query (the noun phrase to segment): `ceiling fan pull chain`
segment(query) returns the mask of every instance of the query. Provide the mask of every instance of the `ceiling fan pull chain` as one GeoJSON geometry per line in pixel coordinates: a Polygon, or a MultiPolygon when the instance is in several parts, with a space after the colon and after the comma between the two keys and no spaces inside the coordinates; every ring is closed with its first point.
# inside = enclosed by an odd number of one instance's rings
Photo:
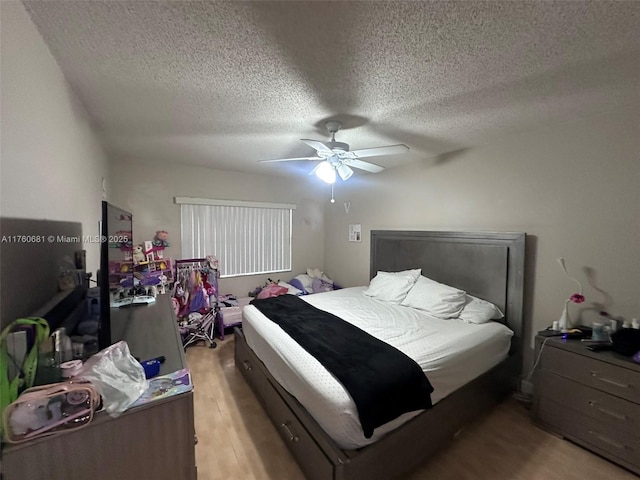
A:
{"type": "Polygon", "coordinates": [[[334,194],[334,185],[332,182],[331,187],[331,198],[330,203],[335,203],[334,194]]]}

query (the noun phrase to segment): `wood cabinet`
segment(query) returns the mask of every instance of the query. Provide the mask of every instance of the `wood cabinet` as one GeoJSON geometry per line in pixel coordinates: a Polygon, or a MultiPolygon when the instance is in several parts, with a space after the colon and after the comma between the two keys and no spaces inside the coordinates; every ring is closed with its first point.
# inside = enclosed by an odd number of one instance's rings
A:
{"type": "MultiPolygon", "coordinates": [[[[76,480],[99,479],[137,480],[142,479],[167,480],[196,480],[193,393],[187,392],[130,409],[115,419],[103,412],[98,412],[91,423],[78,430],[52,437],[44,437],[20,444],[2,446],[2,480],[76,480]]],[[[126,340],[133,355],[143,360],[165,355],[160,374],[164,375],[186,367],[184,354],[169,296],[164,294],[153,304],[127,309],[112,309],[112,340],[126,340]]]]}
{"type": "Polygon", "coordinates": [[[540,353],[540,360],[534,374],[534,399],[533,408],[535,419],[540,425],[636,473],[640,473],[640,365],[633,363],[631,359],[610,351],[592,352],[580,340],[564,340],[558,337],[546,338],[536,337],[536,354],[540,353]]]}

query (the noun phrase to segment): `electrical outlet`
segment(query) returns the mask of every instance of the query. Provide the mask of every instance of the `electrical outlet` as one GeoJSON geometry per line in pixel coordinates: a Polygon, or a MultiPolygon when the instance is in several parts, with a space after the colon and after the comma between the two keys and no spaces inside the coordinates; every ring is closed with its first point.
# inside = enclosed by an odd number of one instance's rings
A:
{"type": "Polygon", "coordinates": [[[520,393],[528,395],[533,395],[533,383],[524,379],[520,381],[520,393]]]}

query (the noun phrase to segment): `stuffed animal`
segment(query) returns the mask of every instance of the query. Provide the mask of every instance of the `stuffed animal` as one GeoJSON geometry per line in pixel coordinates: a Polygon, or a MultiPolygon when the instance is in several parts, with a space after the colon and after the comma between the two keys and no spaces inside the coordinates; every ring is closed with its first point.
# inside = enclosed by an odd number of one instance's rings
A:
{"type": "Polygon", "coordinates": [[[143,251],[143,246],[141,245],[136,245],[134,246],[133,247],[133,260],[135,264],[138,264],[146,261],[146,259],[145,255],[143,251]]]}
{"type": "Polygon", "coordinates": [[[169,247],[170,245],[168,241],[168,232],[164,231],[165,230],[161,230],[156,232],[156,234],[154,238],[153,245],[157,247],[169,247]]]}

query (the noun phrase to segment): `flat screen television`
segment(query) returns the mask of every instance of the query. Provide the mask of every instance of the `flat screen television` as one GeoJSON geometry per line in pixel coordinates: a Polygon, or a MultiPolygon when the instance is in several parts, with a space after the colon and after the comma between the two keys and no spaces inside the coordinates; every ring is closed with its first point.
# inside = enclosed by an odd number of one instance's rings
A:
{"type": "Polygon", "coordinates": [[[133,221],[132,214],[103,200],[102,207],[100,262],[100,270],[98,276],[100,296],[100,323],[98,341],[100,350],[108,347],[113,342],[111,330],[111,304],[114,298],[125,295],[127,291],[133,287],[134,283],[132,255],[132,249],[133,245],[132,238],[133,221]]]}

